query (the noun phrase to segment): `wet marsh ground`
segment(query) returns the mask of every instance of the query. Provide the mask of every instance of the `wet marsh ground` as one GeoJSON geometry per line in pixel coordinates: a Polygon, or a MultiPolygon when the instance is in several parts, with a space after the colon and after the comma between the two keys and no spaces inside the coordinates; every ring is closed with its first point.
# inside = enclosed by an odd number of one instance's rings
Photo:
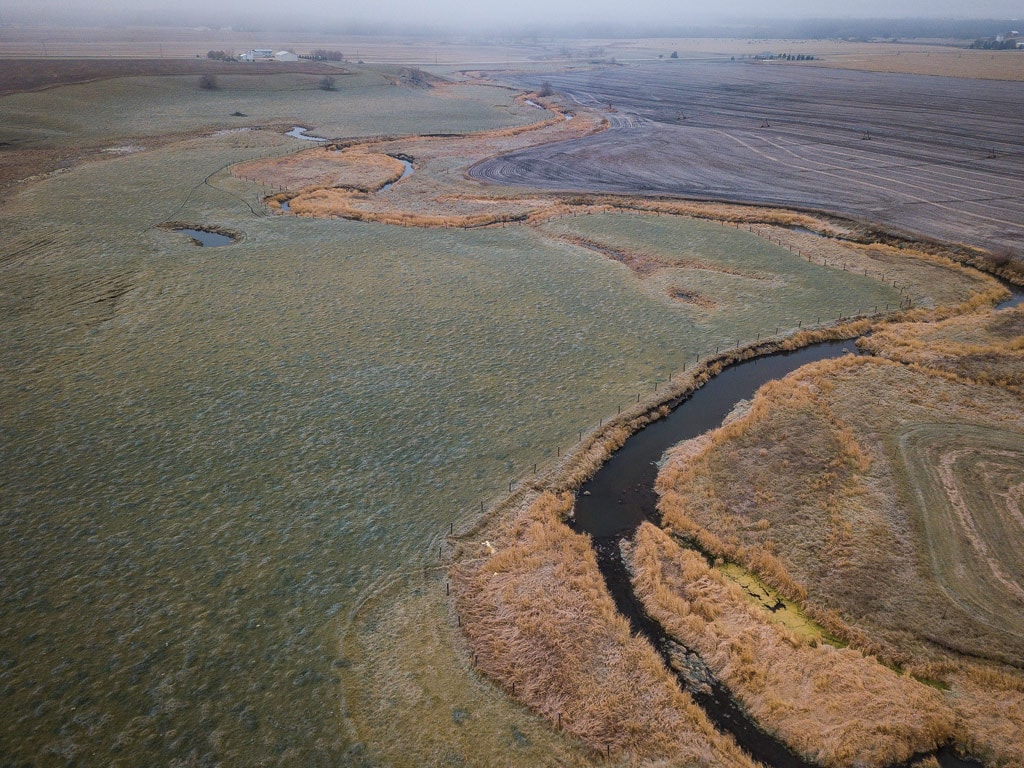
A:
{"type": "MultiPolygon", "coordinates": [[[[514,482],[574,442],[577,434],[728,336],[749,340],[768,326],[792,321],[792,294],[783,291],[744,296],[715,284],[700,289],[730,311],[713,315],[650,291],[617,262],[525,227],[463,231],[267,215],[259,204],[263,189],[229,175],[228,166],[303,144],[273,131],[213,134],[247,95],[239,93],[168,127],[192,137],[75,166],[7,193],[2,209],[0,387],[0,580],[0,695],[10,716],[0,728],[0,750],[11,760],[45,765],[169,763],[309,766],[459,759],[475,765],[505,764],[518,750],[552,764],[585,760],[584,752],[481,681],[465,658],[443,595],[444,533],[466,528],[514,482]],[[170,221],[239,233],[239,243],[203,249],[159,225],[170,221]],[[441,685],[417,674],[427,646],[441,685]]],[[[304,124],[326,135],[483,129],[536,119],[501,90],[472,87],[453,96],[387,84],[368,75],[365,89],[337,94],[302,88],[260,95],[261,119],[304,124]]],[[[23,116],[19,136],[46,148],[62,142],[140,144],[160,135],[162,115],[202,97],[189,81],[94,84],[5,99],[23,116]],[[115,125],[104,115],[120,98],[147,109],[139,125],[115,125]],[[52,116],[38,134],[32,124],[40,113],[52,116]]],[[[846,300],[864,306],[900,293],[876,280],[810,264],[751,234],[729,233],[728,255],[779,284],[804,285],[803,311],[828,315],[846,300]]],[[[688,232],[687,222],[662,223],[650,236],[625,217],[572,224],[615,232],[621,220],[635,245],[665,252],[688,232]]]]}

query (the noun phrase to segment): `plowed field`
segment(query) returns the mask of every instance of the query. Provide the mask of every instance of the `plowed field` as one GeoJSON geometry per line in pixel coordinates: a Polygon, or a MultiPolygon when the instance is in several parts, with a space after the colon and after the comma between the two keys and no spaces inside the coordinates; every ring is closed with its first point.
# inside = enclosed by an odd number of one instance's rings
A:
{"type": "Polygon", "coordinates": [[[1024,242],[1024,199],[1019,181],[1024,175],[1024,83],[768,66],[737,62],[685,62],[515,77],[516,84],[536,88],[545,80],[580,104],[604,111],[613,125],[609,131],[563,143],[534,147],[482,162],[470,172],[474,177],[507,184],[567,190],[670,194],[831,210],[918,235],[998,250],[1019,250],[1024,242]]]}

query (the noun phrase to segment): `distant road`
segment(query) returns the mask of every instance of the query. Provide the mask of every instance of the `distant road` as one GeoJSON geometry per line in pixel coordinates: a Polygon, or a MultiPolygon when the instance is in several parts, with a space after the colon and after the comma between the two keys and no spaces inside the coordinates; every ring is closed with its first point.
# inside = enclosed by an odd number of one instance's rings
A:
{"type": "Polygon", "coordinates": [[[564,73],[522,75],[514,84],[535,89],[545,80],[580,104],[605,112],[613,127],[601,135],[524,150],[477,164],[469,173],[476,178],[507,184],[573,191],[669,194],[828,210],[940,240],[1024,254],[1024,83],[862,72],[799,66],[762,65],[744,62],[672,62],[564,73]]]}

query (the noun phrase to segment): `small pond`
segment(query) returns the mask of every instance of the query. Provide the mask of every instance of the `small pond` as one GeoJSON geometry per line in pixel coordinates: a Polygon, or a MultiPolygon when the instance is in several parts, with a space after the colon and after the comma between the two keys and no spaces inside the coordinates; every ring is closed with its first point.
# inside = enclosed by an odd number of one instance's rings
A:
{"type": "Polygon", "coordinates": [[[188,228],[177,228],[173,231],[187,234],[198,245],[204,247],[218,247],[233,244],[236,240],[229,236],[215,232],[198,229],[188,228]]]}

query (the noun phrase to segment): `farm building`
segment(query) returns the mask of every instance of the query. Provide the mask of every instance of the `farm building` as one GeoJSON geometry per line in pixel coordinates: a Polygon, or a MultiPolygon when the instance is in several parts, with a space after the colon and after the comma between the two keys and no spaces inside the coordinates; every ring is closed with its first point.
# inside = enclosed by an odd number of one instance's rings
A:
{"type": "Polygon", "coordinates": [[[294,62],[299,60],[299,57],[295,53],[288,51],[279,51],[274,54],[273,58],[277,61],[281,61],[294,62]]]}
{"type": "Polygon", "coordinates": [[[239,56],[239,60],[244,61],[249,61],[266,60],[275,58],[274,52],[270,49],[253,49],[244,53],[239,56]]]}

